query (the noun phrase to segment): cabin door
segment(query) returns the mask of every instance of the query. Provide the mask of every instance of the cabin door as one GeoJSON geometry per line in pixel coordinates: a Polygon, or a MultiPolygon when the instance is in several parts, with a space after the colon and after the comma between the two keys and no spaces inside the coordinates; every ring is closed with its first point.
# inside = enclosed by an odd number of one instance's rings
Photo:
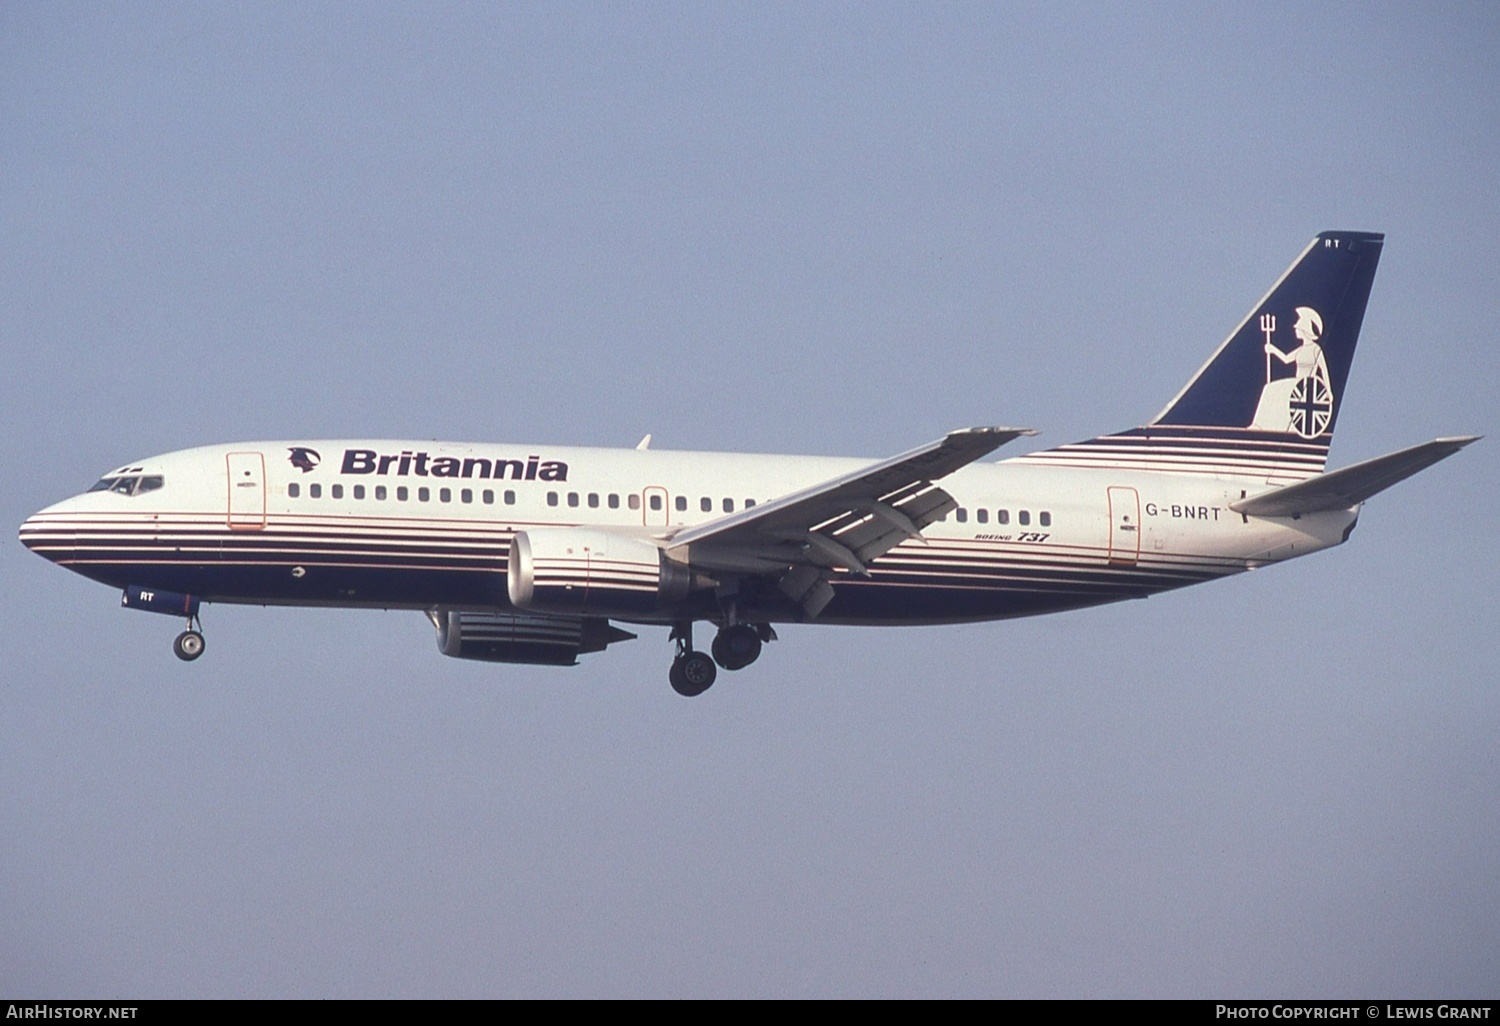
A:
{"type": "Polygon", "coordinates": [[[260,452],[239,452],[226,454],[228,477],[228,527],[232,530],[262,530],[266,525],[266,504],[264,458],[260,452]]]}
{"type": "Polygon", "coordinates": [[[1133,565],[1138,561],[1141,541],[1140,509],[1138,491],[1130,487],[1108,487],[1108,498],[1110,522],[1109,545],[1109,560],[1110,564],[1133,565]]]}

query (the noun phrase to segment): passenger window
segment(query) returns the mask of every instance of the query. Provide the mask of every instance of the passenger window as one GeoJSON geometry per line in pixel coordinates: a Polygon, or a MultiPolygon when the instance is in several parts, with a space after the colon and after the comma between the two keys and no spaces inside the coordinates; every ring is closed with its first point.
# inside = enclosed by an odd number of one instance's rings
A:
{"type": "Polygon", "coordinates": [[[752,498],[746,499],[744,504],[745,508],[753,508],[756,504],[756,500],[752,498]]]}
{"type": "Polygon", "coordinates": [[[396,496],[397,500],[403,502],[408,501],[409,495],[409,489],[405,486],[398,486],[396,490],[396,496]]]}
{"type": "Polygon", "coordinates": [[[687,501],[685,496],[680,495],[675,498],[674,503],[677,511],[684,512],[687,510],[687,501]]]}
{"type": "Polygon", "coordinates": [[[512,490],[506,490],[504,493],[504,502],[508,505],[514,505],[516,502],[516,493],[512,490]]]}
{"type": "Polygon", "coordinates": [[[452,493],[450,488],[446,487],[439,489],[439,501],[446,503],[451,502],[451,497],[452,493]]]}
{"type": "Polygon", "coordinates": [[[331,486],[331,497],[335,499],[343,499],[343,486],[340,484],[335,484],[331,486]]]}
{"type": "Polygon", "coordinates": [[[734,499],[725,497],[723,500],[722,507],[724,512],[728,513],[734,511],[734,499]]]}
{"type": "Polygon", "coordinates": [[[559,499],[558,493],[554,492],[548,492],[546,500],[548,506],[554,507],[558,505],[559,499]]]}
{"type": "Polygon", "coordinates": [[[713,507],[712,500],[708,497],[700,497],[700,510],[703,512],[711,512],[713,507]]]}
{"type": "Polygon", "coordinates": [[[988,522],[988,510],[984,508],[980,508],[976,510],[976,518],[977,522],[982,524],[988,522]]]}
{"type": "Polygon", "coordinates": [[[640,506],[640,496],[633,493],[627,496],[627,505],[630,510],[639,510],[640,506]]]}
{"type": "Polygon", "coordinates": [[[609,509],[618,509],[620,504],[619,495],[615,493],[610,493],[607,498],[607,504],[609,509]]]}
{"type": "Polygon", "coordinates": [[[599,508],[599,495],[596,493],[589,493],[587,497],[587,504],[589,508],[594,509],[599,508]]]}
{"type": "Polygon", "coordinates": [[[298,483],[293,482],[293,483],[288,484],[287,493],[290,498],[298,498],[300,494],[300,487],[298,483]]]}
{"type": "Polygon", "coordinates": [[[956,510],[956,522],[963,523],[967,522],[967,510],[961,507],[956,510]]]}
{"type": "Polygon", "coordinates": [[[309,486],[309,497],[314,499],[321,498],[321,485],[314,483],[309,486]]]}
{"type": "Polygon", "coordinates": [[[473,490],[466,488],[461,490],[460,495],[461,501],[464,503],[473,503],[473,490]]]}
{"type": "Polygon", "coordinates": [[[1018,512],[1018,523],[1023,526],[1029,525],[1030,521],[1030,513],[1026,510],[1022,510],[1018,512]]]}
{"type": "Polygon", "coordinates": [[[578,493],[568,493],[567,500],[568,506],[576,508],[579,504],[579,497],[578,493]]]}
{"type": "Polygon", "coordinates": [[[997,523],[1003,525],[1008,524],[1010,518],[1008,509],[1001,509],[997,511],[996,518],[997,523]]]}
{"type": "Polygon", "coordinates": [[[431,492],[428,487],[423,486],[418,488],[417,497],[419,502],[426,502],[430,501],[431,492]]]}
{"type": "Polygon", "coordinates": [[[649,498],[649,504],[652,511],[661,511],[663,507],[663,497],[657,494],[652,494],[649,498]]]}
{"type": "Polygon", "coordinates": [[[383,485],[377,485],[375,489],[375,499],[378,501],[384,501],[387,499],[388,495],[387,487],[383,485]]]}
{"type": "Polygon", "coordinates": [[[1050,512],[1044,511],[1039,514],[1039,524],[1044,527],[1051,526],[1052,521],[1050,512]]]}
{"type": "Polygon", "coordinates": [[[355,485],[352,490],[354,499],[359,500],[365,499],[366,495],[366,488],[362,485],[355,485]]]}

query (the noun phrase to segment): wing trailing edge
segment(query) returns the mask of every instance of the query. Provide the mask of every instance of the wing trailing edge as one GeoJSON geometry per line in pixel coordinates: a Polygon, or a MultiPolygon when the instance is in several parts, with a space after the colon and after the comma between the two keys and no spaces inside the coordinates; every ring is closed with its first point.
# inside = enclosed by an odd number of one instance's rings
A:
{"type": "Polygon", "coordinates": [[[859,575],[868,575],[868,564],[907,539],[921,540],[921,530],[958,505],[936,482],[1018,437],[1036,433],[1027,428],[975,427],[953,431],[931,443],[777,499],[677,532],[665,540],[664,548],[672,559],[701,570],[777,577],[777,587],[800,607],[807,619],[815,618],[834,596],[828,576],[835,568],[859,575]]]}

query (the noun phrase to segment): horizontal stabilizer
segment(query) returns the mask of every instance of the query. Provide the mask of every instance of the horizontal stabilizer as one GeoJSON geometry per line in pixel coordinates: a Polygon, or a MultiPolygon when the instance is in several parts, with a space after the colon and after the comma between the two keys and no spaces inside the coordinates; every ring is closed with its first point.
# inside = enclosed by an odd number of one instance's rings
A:
{"type": "Polygon", "coordinates": [[[1279,517],[1294,516],[1349,508],[1457,452],[1481,436],[1459,436],[1439,439],[1372,459],[1262,494],[1230,503],[1230,508],[1242,514],[1279,517]]]}

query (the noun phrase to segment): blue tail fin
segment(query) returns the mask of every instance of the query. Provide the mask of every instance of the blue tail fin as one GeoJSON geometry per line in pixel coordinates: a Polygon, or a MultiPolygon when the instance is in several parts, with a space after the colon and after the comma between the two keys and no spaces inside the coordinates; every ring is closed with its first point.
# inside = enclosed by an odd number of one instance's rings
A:
{"type": "Polygon", "coordinates": [[[1325,232],[1316,237],[1185,388],[1151,424],[1235,428],[1292,435],[1304,439],[1324,438],[1333,432],[1384,238],[1381,233],[1325,232]]]}
{"type": "Polygon", "coordinates": [[[1381,233],[1323,232],[1314,239],[1179,394],[1147,426],[1022,457],[1025,462],[1260,478],[1276,483],[1302,479],[1322,472],[1384,239],[1381,233]]]}

